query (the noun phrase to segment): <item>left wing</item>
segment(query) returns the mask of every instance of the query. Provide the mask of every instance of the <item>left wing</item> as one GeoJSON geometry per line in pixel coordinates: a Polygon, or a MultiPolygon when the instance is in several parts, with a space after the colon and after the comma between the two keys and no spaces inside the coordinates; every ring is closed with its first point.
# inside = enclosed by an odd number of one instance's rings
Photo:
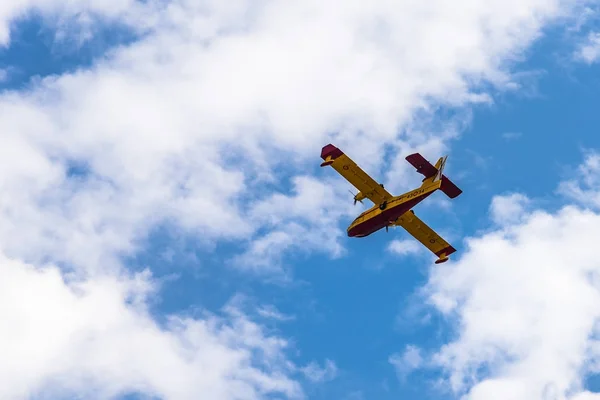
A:
{"type": "Polygon", "coordinates": [[[410,234],[440,258],[435,263],[439,263],[447,261],[447,256],[457,251],[452,246],[441,237],[426,224],[416,216],[411,209],[396,220],[393,225],[401,226],[410,234]]]}
{"type": "Polygon", "coordinates": [[[332,144],[328,144],[322,148],[321,157],[324,161],[321,165],[322,167],[330,165],[347,180],[354,186],[367,198],[377,205],[394,197],[374,180],[346,155],[338,148],[332,144]]]}

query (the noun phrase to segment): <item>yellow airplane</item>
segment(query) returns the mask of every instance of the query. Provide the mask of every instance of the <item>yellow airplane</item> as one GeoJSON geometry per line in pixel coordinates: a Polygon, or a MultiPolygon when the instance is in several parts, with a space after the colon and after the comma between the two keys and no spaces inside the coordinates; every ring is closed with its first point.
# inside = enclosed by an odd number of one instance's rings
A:
{"type": "Polygon", "coordinates": [[[442,263],[448,260],[448,256],[457,251],[453,247],[416,216],[412,208],[439,189],[452,200],[463,192],[442,173],[444,168],[447,156],[440,158],[434,166],[418,153],[407,156],[406,160],[416,168],[417,172],[423,174],[424,178],[420,187],[398,196],[393,196],[374,180],[336,146],[329,144],[322,148],[321,154],[322,162],[320,167],[331,166],[360,191],[354,197],[354,203],[367,198],[373,202],[374,206],[359,215],[350,225],[347,230],[349,237],[364,237],[385,227],[387,232],[389,226],[401,226],[438,257],[436,264],[442,263]]]}

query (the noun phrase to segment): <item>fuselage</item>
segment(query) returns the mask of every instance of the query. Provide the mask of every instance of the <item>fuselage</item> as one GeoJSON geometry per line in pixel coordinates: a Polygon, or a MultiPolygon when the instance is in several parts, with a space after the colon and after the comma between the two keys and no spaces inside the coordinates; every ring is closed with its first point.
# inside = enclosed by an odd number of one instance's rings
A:
{"type": "Polygon", "coordinates": [[[440,185],[436,183],[429,186],[416,189],[399,196],[389,199],[383,209],[378,205],[376,205],[359,215],[350,225],[347,229],[348,237],[365,237],[389,225],[395,221],[402,215],[433,193],[440,185]]]}

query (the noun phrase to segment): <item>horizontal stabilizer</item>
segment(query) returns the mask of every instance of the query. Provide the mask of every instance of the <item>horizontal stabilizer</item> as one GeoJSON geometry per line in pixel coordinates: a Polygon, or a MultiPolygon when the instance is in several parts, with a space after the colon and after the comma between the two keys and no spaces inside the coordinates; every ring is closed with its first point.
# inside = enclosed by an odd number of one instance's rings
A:
{"type": "Polygon", "coordinates": [[[446,162],[446,157],[443,157],[438,161],[439,169],[428,161],[419,153],[415,153],[406,157],[406,160],[417,169],[417,172],[422,174],[425,176],[424,183],[427,179],[431,178],[435,181],[440,178],[435,175],[441,175],[442,182],[440,188],[448,197],[452,199],[460,195],[463,192],[453,182],[442,173],[446,162]]]}
{"type": "Polygon", "coordinates": [[[451,180],[444,175],[442,175],[442,181],[440,189],[443,192],[450,198],[453,199],[460,195],[463,191],[457,187],[451,180]]]}
{"type": "Polygon", "coordinates": [[[425,179],[432,177],[438,172],[438,169],[428,161],[419,153],[415,153],[410,155],[405,158],[411,165],[416,168],[417,172],[423,174],[425,177],[425,179]]]}

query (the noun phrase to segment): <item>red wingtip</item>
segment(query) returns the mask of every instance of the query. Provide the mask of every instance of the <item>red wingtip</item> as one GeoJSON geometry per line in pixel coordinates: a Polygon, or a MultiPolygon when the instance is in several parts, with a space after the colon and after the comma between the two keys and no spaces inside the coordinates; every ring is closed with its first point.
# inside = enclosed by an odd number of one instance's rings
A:
{"type": "Polygon", "coordinates": [[[332,144],[328,144],[322,148],[321,154],[321,158],[325,161],[328,156],[330,156],[332,161],[344,154],[341,150],[332,144]]]}
{"type": "Polygon", "coordinates": [[[435,253],[440,258],[443,253],[446,257],[456,252],[456,250],[453,246],[449,245],[449,246],[435,253]]]}

